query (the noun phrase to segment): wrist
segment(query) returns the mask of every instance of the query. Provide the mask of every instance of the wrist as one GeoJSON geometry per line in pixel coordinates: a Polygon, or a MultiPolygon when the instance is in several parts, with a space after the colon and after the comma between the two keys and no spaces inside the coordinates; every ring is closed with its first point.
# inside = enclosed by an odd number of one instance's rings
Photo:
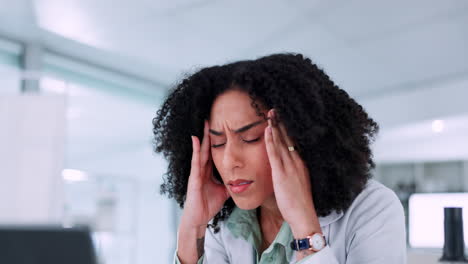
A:
{"type": "Polygon", "coordinates": [[[301,239],[305,238],[310,235],[316,233],[323,233],[321,228],[320,225],[312,225],[309,223],[308,225],[298,226],[294,227],[296,228],[291,227],[291,230],[293,234],[294,239],[301,239]]]}
{"type": "Polygon", "coordinates": [[[204,253],[204,241],[205,231],[202,226],[196,227],[180,224],[177,240],[177,255],[181,263],[196,263],[204,253]]]}
{"type": "Polygon", "coordinates": [[[205,236],[206,228],[207,228],[207,224],[205,225],[196,226],[185,224],[181,222],[179,229],[179,233],[193,237],[200,238],[205,236]]]}
{"type": "Polygon", "coordinates": [[[297,219],[292,223],[290,223],[291,230],[295,239],[301,239],[306,237],[314,233],[322,233],[322,232],[319,220],[314,210],[310,213],[306,214],[303,216],[297,219]]]}

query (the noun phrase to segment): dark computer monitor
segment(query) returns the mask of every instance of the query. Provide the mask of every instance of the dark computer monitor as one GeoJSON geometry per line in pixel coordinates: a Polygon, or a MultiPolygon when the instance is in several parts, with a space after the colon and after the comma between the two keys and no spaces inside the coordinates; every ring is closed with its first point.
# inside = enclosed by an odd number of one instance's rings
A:
{"type": "Polygon", "coordinates": [[[89,229],[85,228],[69,228],[37,226],[0,226],[0,264],[97,264],[96,257],[89,229]]]}

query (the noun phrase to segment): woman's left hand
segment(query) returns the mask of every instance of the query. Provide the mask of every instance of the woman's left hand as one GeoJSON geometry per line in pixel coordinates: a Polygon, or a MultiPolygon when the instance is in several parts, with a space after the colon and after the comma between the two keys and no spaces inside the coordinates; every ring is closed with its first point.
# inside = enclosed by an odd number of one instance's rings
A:
{"type": "Polygon", "coordinates": [[[265,130],[265,142],[271,168],[272,168],[272,178],[274,191],[277,204],[284,219],[290,226],[295,238],[303,238],[316,232],[321,232],[320,224],[313,204],[311,184],[308,168],[296,150],[289,151],[288,147],[295,146],[293,141],[287,134],[286,129],[279,119],[274,109],[271,109],[268,113],[268,126],[265,130]]]}

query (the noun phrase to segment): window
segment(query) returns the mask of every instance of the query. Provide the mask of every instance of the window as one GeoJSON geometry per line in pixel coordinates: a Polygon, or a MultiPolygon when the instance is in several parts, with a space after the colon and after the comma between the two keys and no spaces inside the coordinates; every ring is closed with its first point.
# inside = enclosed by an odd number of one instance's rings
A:
{"type": "Polygon", "coordinates": [[[150,263],[166,263],[172,259],[175,245],[174,206],[172,202],[159,195],[159,186],[167,166],[164,160],[152,154],[152,119],[161,101],[162,92],[149,83],[116,74],[112,72],[60,57],[53,54],[46,54],[44,61],[44,74],[40,84],[42,93],[64,96],[67,103],[66,119],[67,123],[66,145],[63,176],[65,183],[65,206],[63,216],[63,226],[86,224],[92,227],[99,257],[106,263],[119,264],[150,263]]]}

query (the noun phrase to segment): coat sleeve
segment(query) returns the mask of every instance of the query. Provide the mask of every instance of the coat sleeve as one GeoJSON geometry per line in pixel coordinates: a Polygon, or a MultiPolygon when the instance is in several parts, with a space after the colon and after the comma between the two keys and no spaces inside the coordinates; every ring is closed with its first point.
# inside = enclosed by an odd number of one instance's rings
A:
{"type": "Polygon", "coordinates": [[[356,201],[357,205],[350,214],[346,236],[346,259],[344,263],[339,263],[331,248],[328,246],[317,253],[309,256],[296,263],[305,264],[317,264],[321,263],[340,264],[392,264],[396,263],[403,264],[407,263],[406,248],[406,236],[404,210],[399,200],[393,191],[385,187],[381,187],[373,190],[356,201]]]}
{"type": "Polygon", "coordinates": [[[303,259],[296,263],[299,264],[316,264],[320,263],[335,264],[339,264],[332,250],[329,246],[326,246],[326,247],[318,252],[303,259]]]}

